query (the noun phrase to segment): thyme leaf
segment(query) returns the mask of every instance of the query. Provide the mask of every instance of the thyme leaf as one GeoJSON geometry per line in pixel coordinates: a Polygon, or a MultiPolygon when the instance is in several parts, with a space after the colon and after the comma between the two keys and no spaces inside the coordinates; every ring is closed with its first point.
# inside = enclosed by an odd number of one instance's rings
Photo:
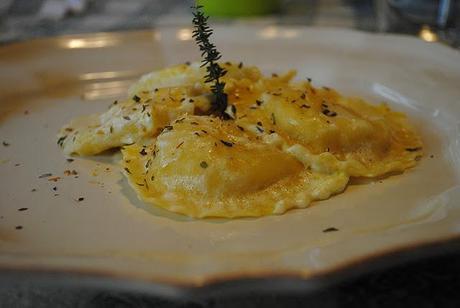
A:
{"type": "Polygon", "coordinates": [[[220,79],[228,72],[220,66],[217,61],[221,58],[221,54],[217,50],[214,44],[210,42],[209,38],[213,34],[213,30],[209,26],[207,22],[209,17],[204,14],[202,10],[202,6],[198,5],[199,6],[192,6],[193,12],[193,20],[194,28],[192,37],[194,38],[201,52],[202,58],[202,67],[206,67],[207,75],[205,75],[205,83],[213,83],[211,87],[211,91],[214,97],[212,104],[211,112],[224,119],[230,119],[225,113],[228,102],[227,94],[224,91],[225,83],[220,79]]]}

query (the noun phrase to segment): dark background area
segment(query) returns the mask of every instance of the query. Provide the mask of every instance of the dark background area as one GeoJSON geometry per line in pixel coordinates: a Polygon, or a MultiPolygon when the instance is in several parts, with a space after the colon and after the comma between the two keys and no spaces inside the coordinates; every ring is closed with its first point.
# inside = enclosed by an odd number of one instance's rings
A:
{"type": "MultiPolygon", "coordinates": [[[[128,30],[152,28],[165,25],[190,25],[190,0],[47,0],[0,0],[0,44],[36,38],[67,34],[128,30]]],[[[277,24],[335,27],[342,27],[374,32],[392,32],[416,35],[423,26],[428,26],[439,35],[440,40],[456,47],[460,45],[460,1],[456,0],[280,0],[280,9],[273,14],[249,19],[219,19],[215,21],[227,23],[248,21],[277,24]],[[442,6],[445,2],[449,4],[447,13],[443,13],[442,6]]]]}

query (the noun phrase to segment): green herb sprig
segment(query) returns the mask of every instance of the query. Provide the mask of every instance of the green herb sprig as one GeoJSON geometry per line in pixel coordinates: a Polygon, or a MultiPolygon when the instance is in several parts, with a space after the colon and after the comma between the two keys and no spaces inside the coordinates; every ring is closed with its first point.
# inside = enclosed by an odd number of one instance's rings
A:
{"type": "Polygon", "coordinates": [[[229,119],[225,112],[227,108],[228,102],[227,94],[224,92],[225,82],[222,82],[220,78],[228,72],[220,66],[217,61],[221,58],[221,54],[217,50],[214,44],[209,41],[210,36],[213,34],[213,30],[208,26],[207,22],[209,17],[204,15],[202,11],[202,6],[198,5],[199,6],[192,6],[193,11],[193,23],[194,25],[193,36],[199,47],[201,52],[202,62],[201,67],[206,66],[207,74],[205,77],[205,83],[213,83],[211,90],[214,96],[211,112],[225,119],[229,119]]]}

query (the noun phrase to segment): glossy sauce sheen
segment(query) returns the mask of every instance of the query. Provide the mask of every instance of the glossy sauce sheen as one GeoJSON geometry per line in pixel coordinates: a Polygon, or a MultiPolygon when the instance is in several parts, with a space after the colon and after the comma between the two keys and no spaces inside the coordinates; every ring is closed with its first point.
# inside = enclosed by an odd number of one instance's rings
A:
{"type": "Polygon", "coordinates": [[[264,77],[257,68],[228,63],[222,64],[228,71],[224,79],[230,107],[234,112],[234,119],[225,121],[208,114],[211,99],[209,85],[203,83],[204,71],[196,64],[180,65],[146,75],[130,89],[130,99],[114,104],[106,113],[75,120],[60,131],[59,140],[66,154],[93,155],[110,148],[122,146],[124,172],[141,199],[156,206],[194,217],[228,217],[259,216],[283,213],[289,209],[307,207],[312,201],[324,199],[343,191],[351,177],[376,177],[413,167],[422,156],[422,142],[403,114],[391,111],[386,105],[371,105],[359,99],[349,99],[328,88],[314,88],[309,81],[292,82],[295,72],[264,77]]]}

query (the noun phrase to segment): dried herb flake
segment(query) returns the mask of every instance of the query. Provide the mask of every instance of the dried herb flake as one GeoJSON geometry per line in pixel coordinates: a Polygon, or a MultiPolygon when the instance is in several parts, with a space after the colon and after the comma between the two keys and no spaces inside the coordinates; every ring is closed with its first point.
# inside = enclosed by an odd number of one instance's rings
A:
{"type": "Polygon", "coordinates": [[[226,141],[222,140],[219,141],[224,145],[228,147],[232,147],[233,145],[233,143],[231,142],[226,141]]]}
{"type": "Polygon", "coordinates": [[[135,95],[134,95],[132,99],[137,103],[138,103],[142,100],[141,99],[139,96],[135,95]]]}
{"type": "Polygon", "coordinates": [[[51,177],[52,175],[52,173],[46,173],[41,175],[37,178],[41,178],[39,179],[44,178],[51,177]]]}

